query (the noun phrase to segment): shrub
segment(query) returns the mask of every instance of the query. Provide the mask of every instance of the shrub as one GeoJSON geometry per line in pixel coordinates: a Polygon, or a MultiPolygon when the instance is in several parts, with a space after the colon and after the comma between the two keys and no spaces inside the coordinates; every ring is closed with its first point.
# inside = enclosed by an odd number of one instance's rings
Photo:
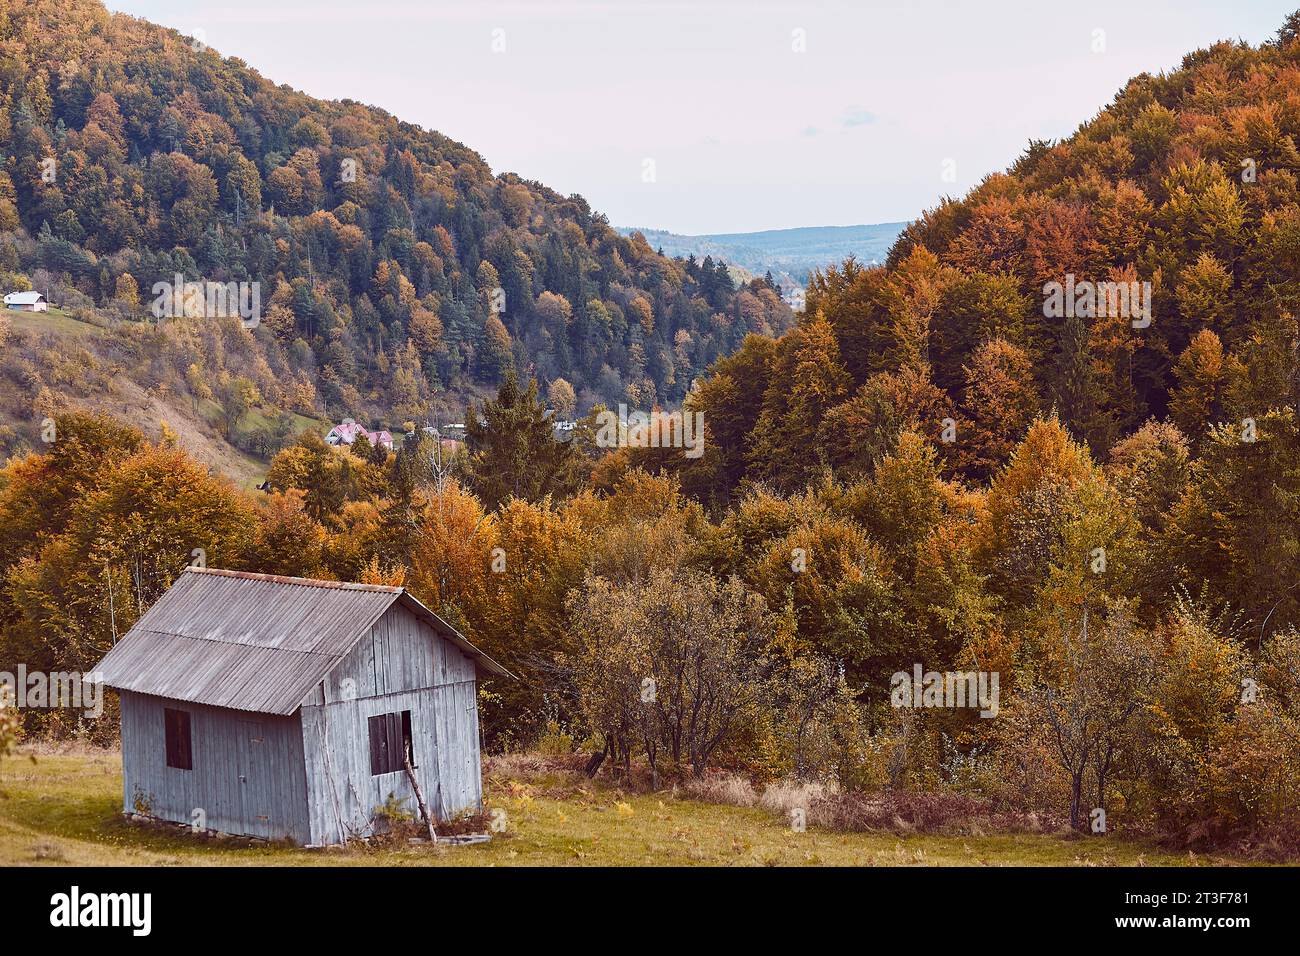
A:
{"type": "Polygon", "coordinates": [[[950,832],[978,835],[987,832],[1036,832],[1048,827],[1055,829],[1065,824],[1064,817],[1046,817],[1033,813],[998,811],[992,802],[965,795],[940,792],[890,791],[872,795],[850,792],[829,793],[813,801],[807,811],[807,824],[838,831],[853,832],[884,830],[895,832],[950,832]]]}
{"type": "Polygon", "coordinates": [[[718,770],[712,770],[699,777],[688,777],[681,785],[681,793],[689,798],[705,802],[746,807],[751,807],[757,804],[758,796],[748,778],[737,774],[718,770]]]}
{"type": "Polygon", "coordinates": [[[794,779],[786,779],[772,783],[766,787],[759,802],[762,807],[788,819],[794,810],[802,810],[806,812],[818,802],[838,793],[838,786],[817,781],[806,781],[794,779]]]}

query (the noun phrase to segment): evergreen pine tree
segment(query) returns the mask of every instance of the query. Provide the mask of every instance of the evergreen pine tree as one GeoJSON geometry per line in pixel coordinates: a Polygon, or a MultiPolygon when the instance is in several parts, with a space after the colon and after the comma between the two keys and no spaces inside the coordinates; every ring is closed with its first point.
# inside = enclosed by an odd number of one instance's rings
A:
{"type": "Polygon", "coordinates": [[[513,497],[536,502],[547,495],[560,495],[573,487],[576,462],[572,446],[555,439],[552,423],[545,417],[545,405],[539,398],[536,380],[530,380],[527,389],[520,389],[515,373],[511,370],[506,375],[495,399],[485,402],[481,411],[471,402],[466,414],[467,469],[472,488],[486,507],[495,509],[513,497]]]}

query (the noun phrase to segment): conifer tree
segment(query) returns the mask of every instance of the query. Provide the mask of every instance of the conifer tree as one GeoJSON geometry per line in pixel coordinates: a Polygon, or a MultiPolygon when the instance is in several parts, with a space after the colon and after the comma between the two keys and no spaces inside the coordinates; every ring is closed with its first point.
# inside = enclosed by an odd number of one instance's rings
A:
{"type": "Polygon", "coordinates": [[[466,414],[467,469],[471,486],[486,508],[495,509],[513,497],[536,502],[548,495],[559,495],[571,490],[575,483],[576,459],[571,445],[556,440],[552,423],[546,417],[544,404],[539,398],[536,380],[530,380],[527,389],[520,389],[516,375],[511,371],[506,376],[495,399],[485,402],[481,411],[471,402],[466,414]]]}

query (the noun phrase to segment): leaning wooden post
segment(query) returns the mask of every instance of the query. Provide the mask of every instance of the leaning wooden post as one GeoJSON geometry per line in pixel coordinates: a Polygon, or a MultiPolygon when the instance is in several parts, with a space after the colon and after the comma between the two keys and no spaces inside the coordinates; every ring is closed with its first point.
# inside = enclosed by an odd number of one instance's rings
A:
{"type": "Polygon", "coordinates": [[[427,827],[428,837],[431,843],[436,845],[437,837],[433,821],[420,786],[416,777],[411,761],[409,752],[404,752],[404,763],[405,771],[413,787],[421,814],[427,827]]]}

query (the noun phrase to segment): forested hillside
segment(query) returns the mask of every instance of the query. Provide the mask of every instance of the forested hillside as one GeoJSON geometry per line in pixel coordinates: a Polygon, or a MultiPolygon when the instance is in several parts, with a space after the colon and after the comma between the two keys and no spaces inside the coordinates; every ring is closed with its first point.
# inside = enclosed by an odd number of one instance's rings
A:
{"type": "Polygon", "coordinates": [[[815,471],[820,462],[868,462],[897,420],[909,420],[939,444],[950,472],[983,481],[992,475],[1035,411],[1055,409],[1074,435],[1101,456],[1152,417],[1170,419],[1199,450],[1211,424],[1296,407],[1296,316],[1300,311],[1300,55],[1294,20],[1261,49],[1226,41],[1186,57],[1181,69],[1167,75],[1135,77],[1107,108],[1062,143],[1034,142],[1006,173],[989,176],[965,198],[946,201],[907,227],[882,269],[845,263],[810,282],[806,323],[774,345],[756,340],[722,365],[711,386],[720,399],[700,403],[717,427],[715,444],[732,450],[723,486],[743,475],[795,486],[815,471]],[[1150,282],[1152,320],[1147,328],[1115,315],[1048,317],[1043,286],[1072,276],[1078,280],[1150,282]],[[957,441],[941,443],[942,419],[955,416],[957,441]],[[727,389],[739,382],[749,400],[735,404],[727,389]],[[789,403],[787,396],[801,390],[812,404],[789,403]]]}
{"type": "MultiPolygon", "coordinates": [[[[790,323],[790,311],[762,284],[737,291],[722,267],[708,273],[658,255],[639,239],[621,237],[579,196],[566,197],[512,174],[494,175],[479,155],[459,144],[357,102],[324,102],[268,81],[246,65],[159,26],[106,11],[96,0],[8,0],[0,5],[0,282],[7,290],[33,285],[66,312],[104,325],[119,320],[149,320],[154,282],[259,281],[263,319],[250,344],[237,346],[250,360],[227,367],[220,352],[194,344],[211,330],[114,331],[118,345],[91,351],[147,391],[178,393],[197,403],[241,390],[271,418],[287,412],[398,423],[430,413],[460,420],[466,397],[499,383],[507,370],[572,384],[581,408],[598,401],[648,408],[679,403],[697,374],[752,332],[777,333],[790,323]],[[122,358],[123,351],[149,354],[145,369],[122,358]]],[[[8,419],[33,439],[30,408],[45,387],[58,393],[60,356],[44,356],[35,343],[8,366],[8,419]]],[[[265,456],[266,435],[249,451],[265,456]]]]}
{"type": "Polygon", "coordinates": [[[709,423],[711,455],[682,469],[685,483],[700,497],[725,501],[749,480],[794,492],[831,469],[842,479],[874,474],[881,457],[893,453],[900,429],[915,431],[930,446],[946,478],[991,488],[989,505],[1020,556],[995,574],[1023,578],[1062,540],[1059,528],[1043,539],[1044,528],[1085,506],[1065,490],[1078,476],[1049,473],[1051,488],[1020,488],[1004,502],[1018,444],[1038,416],[1055,417],[1094,460],[1108,469],[1149,563],[1114,595],[1138,598],[1149,614],[1168,604],[1171,585],[1202,588],[1244,615],[1258,638],[1300,619],[1294,581],[1300,568],[1300,331],[1300,151],[1300,18],[1292,16],[1271,43],[1255,48],[1227,41],[1189,55],[1171,74],[1137,76],[1096,116],[1063,143],[1034,142],[1006,173],[991,175],[965,198],[945,201],[907,228],[881,269],[848,262],[813,279],[800,327],[777,340],[755,337],[720,363],[693,401],[709,423]],[[1050,286],[1077,282],[1148,285],[1151,308],[1143,317],[1101,303],[1053,314],[1050,286]]]}
{"type": "MultiPolygon", "coordinates": [[[[0,668],[87,670],[197,556],[211,567],[405,586],[520,678],[480,687],[485,748],[596,753],[627,787],[671,779],[721,795],[744,791],[716,774],[829,788],[813,809],[835,827],[926,826],[950,816],[1151,835],[1177,848],[1215,846],[1278,859],[1300,855],[1300,195],[1300,13],[1260,49],[1226,42],[1193,54],[1170,76],[1140,76],[1067,142],[1034,144],[1012,168],[913,223],[879,269],[849,261],[811,283],[806,314],[785,334],[770,288],[733,292],[717,273],[691,273],[539,187],[491,177],[470,153],[360,107],[301,99],[170,35],[75,2],[89,28],[49,4],[9,13],[24,51],[83,37],[80,67],[58,75],[54,53],[4,77],[13,143],[10,256],[17,271],[34,264],[105,311],[184,259],[221,253],[272,285],[268,321],[251,336],[236,323],[111,323],[93,374],[111,380],[113,365],[157,370],[150,389],[221,409],[237,432],[262,389],[293,389],[303,412],[352,407],[348,387],[414,412],[434,383],[502,381],[468,416],[464,451],[448,458],[429,434],[401,446],[336,448],[285,420],[263,494],[245,495],[195,461],[178,435],[62,410],[44,440],[0,469],[0,668]],[[558,372],[613,372],[625,397],[639,380],[703,418],[704,450],[595,441],[590,417],[559,442],[545,410],[546,361],[558,372]],[[1134,314],[1081,297],[1056,314],[1051,288],[1136,282],[1134,314]],[[499,284],[535,305],[493,340],[489,292],[499,284]],[[74,189],[33,180],[34,141],[59,154],[74,189]],[[362,156],[364,196],[324,178],[346,152],[362,156]],[[540,384],[512,373],[532,355],[540,384]],[[683,374],[709,370],[688,394],[683,374]],[[110,233],[138,246],[97,246],[110,233]]],[[[25,342],[3,392],[44,404],[85,377],[84,347],[48,317],[24,313],[5,334],[25,342]]],[[[56,710],[25,716],[30,733],[112,735],[112,725],[56,710]]]]}

